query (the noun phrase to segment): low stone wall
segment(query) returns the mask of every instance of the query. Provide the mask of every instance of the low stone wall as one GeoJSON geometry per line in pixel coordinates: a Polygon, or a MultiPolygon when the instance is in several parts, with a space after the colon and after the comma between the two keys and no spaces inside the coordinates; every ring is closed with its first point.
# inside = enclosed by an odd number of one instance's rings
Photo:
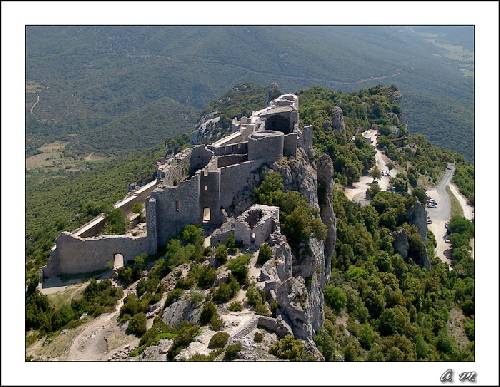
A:
{"type": "Polygon", "coordinates": [[[63,232],[56,241],[56,248],[52,253],[48,264],[43,270],[44,277],[48,277],[60,274],[65,274],[69,275],[74,274],[86,273],[109,269],[113,267],[115,254],[121,254],[125,263],[137,256],[148,252],[148,245],[147,236],[136,237],[121,235],[117,235],[103,236],[95,238],[83,238],[77,237],[67,232],[63,232]]]}

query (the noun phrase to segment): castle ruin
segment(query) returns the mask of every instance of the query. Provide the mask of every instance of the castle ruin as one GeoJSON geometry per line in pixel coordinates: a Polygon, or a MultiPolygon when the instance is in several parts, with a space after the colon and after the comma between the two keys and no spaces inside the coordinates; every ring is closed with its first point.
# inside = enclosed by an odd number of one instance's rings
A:
{"type": "MultiPolygon", "coordinates": [[[[128,212],[135,202],[145,202],[145,223],[140,223],[138,214],[129,214],[129,219],[136,227],[123,235],[102,235],[105,219],[103,213],[74,232],[63,232],[58,238],[50,256],[48,264],[43,269],[43,276],[48,277],[61,274],[76,274],[100,271],[112,267],[116,256],[126,263],[141,254],[155,255],[159,247],[163,246],[189,224],[201,225],[207,231],[214,230],[225,222],[228,213],[238,216],[238,195],[248,189],[248,182],[259,168],[273,163],[283,157],[294,157],[298,147],[302,147],[306,153],[310,154],[312,145],[312,127],[299,128],[298,96],[291,94],[284,94],[274,100],[264,109],[253,112],[251,116],[232,120],[232,133],[209,145],[198,145],[183,151],[157,165],[157,179],[133,192],[114,206],[128,212]]],[[[235,237],[245,241],[253,236],[245,227],[235,228],[235,237]],[[239,230],[246,235],[239,235],[239,230]]]]}

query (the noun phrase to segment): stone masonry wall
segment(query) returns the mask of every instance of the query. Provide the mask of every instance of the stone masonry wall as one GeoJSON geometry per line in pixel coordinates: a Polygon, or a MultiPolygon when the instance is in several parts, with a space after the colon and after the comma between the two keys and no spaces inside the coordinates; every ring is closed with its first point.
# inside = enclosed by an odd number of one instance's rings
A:
{"type": "Polygon", "coordinates": [[[94,272],[107,269],[113,266],[114,254],[122,254],[125,263],[126,262],[148,251],[148,242],[146,236],[136,237],[122,235],[104,236],[94,238],[82,239],[64,231],[57,240],[57,248],[53,251],[52,256],[47,267],[43,270],[45,278],[55,274],[74,274],[94,272]]]}

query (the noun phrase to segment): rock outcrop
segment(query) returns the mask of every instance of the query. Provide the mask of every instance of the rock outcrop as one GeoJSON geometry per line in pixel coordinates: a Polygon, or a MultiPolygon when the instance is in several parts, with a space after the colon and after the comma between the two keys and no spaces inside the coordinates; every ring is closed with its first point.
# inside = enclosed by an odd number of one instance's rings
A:
{"type": "Polygon", "coordinates": [[[332,159],[325,154],[319,158],[317,167],[318,189],[318,198],[320,209],[320,214],[322,221],[327,227],[327,236],[325,242],[325,279],[328,280],[331,272],[331,259],[335,248],[336,236],[336,219],[332,204],[333,184],[333,174],[334,172],[332,159]]]}
{"type": "Polygon", "coordinates": [[[421,203],[417,201],[412,207],[410,207],[407,214],[409,223],[415,225],[423,242],[425,243],[427,239],[427,212],[425,208],[421,203]]]}
{"type": "Polygon", "coordinates": [[[334,130],[341,131],[345,131],[345,124],[343,116],[343,112],[341,108],[339,106],[335,106],[332,111],[332,126],[334,130]]]}
{"type": "Polygon", "coordinates": [[[182,299],[175,302],[171,305],[165,308],[162,315],[162,319],[167,325],[172,326],[178,326],[181,322],[186,321],[195,323],[199,323],[200,316],[201,312],[201,307],[199,303],[193,300],[190,296],[189,292],[186,292],[182,299]]]}

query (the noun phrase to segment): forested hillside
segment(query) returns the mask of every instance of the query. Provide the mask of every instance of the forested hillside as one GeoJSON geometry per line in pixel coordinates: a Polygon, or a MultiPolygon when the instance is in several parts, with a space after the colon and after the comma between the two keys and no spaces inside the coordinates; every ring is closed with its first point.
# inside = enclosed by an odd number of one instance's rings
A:
{"type": "Polygon", "coordinates": [[[468,27],[154,27],[28,27],[26,31],[27,53],[26,63],[27,75],[26,105],[27,127],[27,155],[36,154],[40,146],[57,140],[67,142],[66,151],[68,156],[84,157],[92,153],[107,156],[145,147],[193,127],[199,111],[210,101],[220,97],[230,86],[244,82],[253,82],[264,85],[277,81],[282,91],[293,91],[314,85],[320,85],[346,91],[350,91],[383,83],[395,84],[403,94],[402,105],[411,131],[424,133],[433,142],[461,152],[473,162],[473,29],[468,27]],[[135,132],[131,128],[139,128],[140,135],[135,132]]]}

